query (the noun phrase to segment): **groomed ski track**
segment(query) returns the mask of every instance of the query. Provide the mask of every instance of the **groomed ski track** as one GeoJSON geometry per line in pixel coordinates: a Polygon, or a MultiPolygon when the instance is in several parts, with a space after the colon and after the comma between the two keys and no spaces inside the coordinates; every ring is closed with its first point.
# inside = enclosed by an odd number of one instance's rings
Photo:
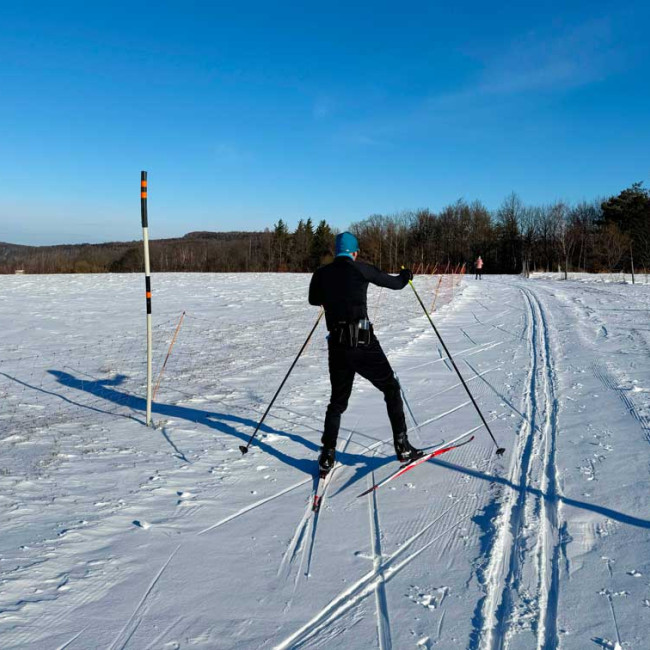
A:
{"type": "Polygon", "coordinates": [[[488,564],[484,574],[486,595],[477,615],[476,631],[479,642],[473,645],[490,650],[514,647],[548,650],[558,647],[557,622],[559,540],[558,523],[558,485],[556,459],[557,403],[549,328],[540,300],[527,288],[521,288],[526,307],[526,322],[529,368],[523,400],[524,412],[508,471],[509,488],[505,490],[494,525],[496,530],[488,555],[488,564]],[[534,641],[526,634],[514,636],[528,628],[534,635],[534,641]]]}
{"type": "MultiPolygon", "coordinates": [[[[53,534],[30,540],[21,536],[36,511],[17,506],[7,511],[7,532],[23,541],[20,552],[2,547],[4,592],[0,597],[0,636],[3,648],[84,648],[365,649],[578,650],[585,648],[643,648],[649,635],[650,509],[643,495],[648,486],[648,404],[646,394],[649,340],[643,318],[650,312],[650,291],[540,278],[532,280],[485,276],[483,281],[466,280],[442,299],[433,317],[506,454],[500,459],[481,424],[427,322],[409,291],[370,293],[369,307],[382,343],[402,382],[413,444],[430,447],[474,430],[474,442],[426,463],[360,500],[357,495],[396,469],[383,401],[367,383],[357,380],[339,439],[338,463],[328,478],[319,513],[311,511],[320,429],[328,395],[324,333],[320,329],[246,458],[236,448],[251,432],[295,351],[287,339],[300,343],[316,313],[303,306],[306,276],[261,277],[260,297],[276,287],[285,287],[277,298],[289,310],[299,308],[300,326],[270,308],[270,353],[255,365],[244,358],[254,336],[230,328],[234,362],[226,374],[229,390],[215,389],[209,363],[203,375],[191,374],[186,397],[153,413],[165,426],[151,433],[124,419],[87,420],[87,441],[70,443],[59,433],[59,460],[42,474],[50,491],[75,511],[70,522],[58,514],[53,534]],[[98,431],[123,436],[120,450],[104,465],[88,464],[98,431]],[[81,488],[71,501],[58,485],[73,493],[92,469],[116,491],[114,503],[103,487],[93,491],[95,503],[84,503],[81,488]]],[[[83,386],[75,383],[65,397],[83,402],[83,386]]],[[[437,284],[437,278],[415,279],[422,294],[437,284]]],[[[19,490],[20,483],[0,474],[0,488],[19,490]]],[[[177,297],[189,314],[191,310],[187,291],[177,297]]]]}

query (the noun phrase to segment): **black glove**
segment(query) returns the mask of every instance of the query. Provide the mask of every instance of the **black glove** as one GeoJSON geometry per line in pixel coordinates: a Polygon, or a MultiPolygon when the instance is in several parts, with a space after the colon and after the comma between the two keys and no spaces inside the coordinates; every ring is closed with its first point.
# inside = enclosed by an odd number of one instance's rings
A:
{"type": "Polygon", "coordinates": [[[405,284],[412,280],[413,280],[413,274],[411,270],[409,269],[405,269],[405,268],[400,271],[400,277],[404,279],[405,284]]]}

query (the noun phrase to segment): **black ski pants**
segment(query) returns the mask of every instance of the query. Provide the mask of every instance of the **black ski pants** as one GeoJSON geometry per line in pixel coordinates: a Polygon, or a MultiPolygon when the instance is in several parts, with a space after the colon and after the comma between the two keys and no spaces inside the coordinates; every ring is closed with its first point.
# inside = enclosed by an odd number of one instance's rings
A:
{"type": "Polygon", "coordinates": [[[329,369],[331,385],[331,398],[326,413],[322,443],[326,447],[335,447],[338,435],[342,414],[347,408],[356,372],[369,381],[383,393],[392,430],[394,436],[407,431],[399,384],[387,358],[377,339],[373,335],[371,343],[353,348],[338,343],[330,339],[328,344],[329,350],[329,369]]]}

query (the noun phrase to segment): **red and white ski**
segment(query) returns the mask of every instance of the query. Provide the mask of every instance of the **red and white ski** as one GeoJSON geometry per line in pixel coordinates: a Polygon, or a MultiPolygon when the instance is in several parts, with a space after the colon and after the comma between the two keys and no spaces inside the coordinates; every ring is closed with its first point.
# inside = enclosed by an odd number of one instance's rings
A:
{"type": "Polygon", "coordinates": [[[434,457],[458,448],[467,444],[474,439],[474,435],[468,438],[466,437],[470,434],[466,433],[447,443],[445,447],[440,447],[428,453],[421,457],[407,463],[402,466],[389,476],[357,496],[361,497],[370,493],[391,481],[401,476],[415,467],[429,460],[434,457]],[[462,438],[467,438],[466,441],[462,438]]]}
{"type": "Polygon", "coordinates": [[[313,496],[312,509],[313,513],[318,513],[320,509],[322,501],[330,481],[330,478],[333,472],[338,468],[339,464],[337,461],[332,468],[326,473],[319,469],[319,476],[317,482],[316,489],[313,496]]]}

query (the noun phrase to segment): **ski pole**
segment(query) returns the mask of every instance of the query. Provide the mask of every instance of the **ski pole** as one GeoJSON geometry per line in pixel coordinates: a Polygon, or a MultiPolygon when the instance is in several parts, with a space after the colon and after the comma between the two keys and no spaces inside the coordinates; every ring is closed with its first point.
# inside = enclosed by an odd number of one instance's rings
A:
{"type": "Polygon", "coordinates": [[[499,446],[489,426],[472,394],[446,345],[414,286],[413,281],[409,279],[409,283],[416,297],[429,321],[447,356],[451,362],[460,380],[476,410],[488,432],[494,443],[497,448],[496,454],[501,455],[505,452],[505,448],[499,446]]]}
{"type": "Polygon", "coordinates": [[[398,376],[396,372],[394,372],[395,377],[400,385],[400,390],[404,404],[405,404],[413,422],[415,425],[415,429],[419,429],[420,426],[417,421],[415,417],[408,401],[405,393],[402,387],[398,376]]]}
{"type": "Polygon", "coordinates": [[[239,448],[242,454],[246,454],[251,444],[255,438],[261,426],[291,373],[308,344],[322,317],[325,311],[322,308],[315,323],[281,383],[258,424],[254,432],[251,436],[246,445],[240,445],[239,448]]]}

